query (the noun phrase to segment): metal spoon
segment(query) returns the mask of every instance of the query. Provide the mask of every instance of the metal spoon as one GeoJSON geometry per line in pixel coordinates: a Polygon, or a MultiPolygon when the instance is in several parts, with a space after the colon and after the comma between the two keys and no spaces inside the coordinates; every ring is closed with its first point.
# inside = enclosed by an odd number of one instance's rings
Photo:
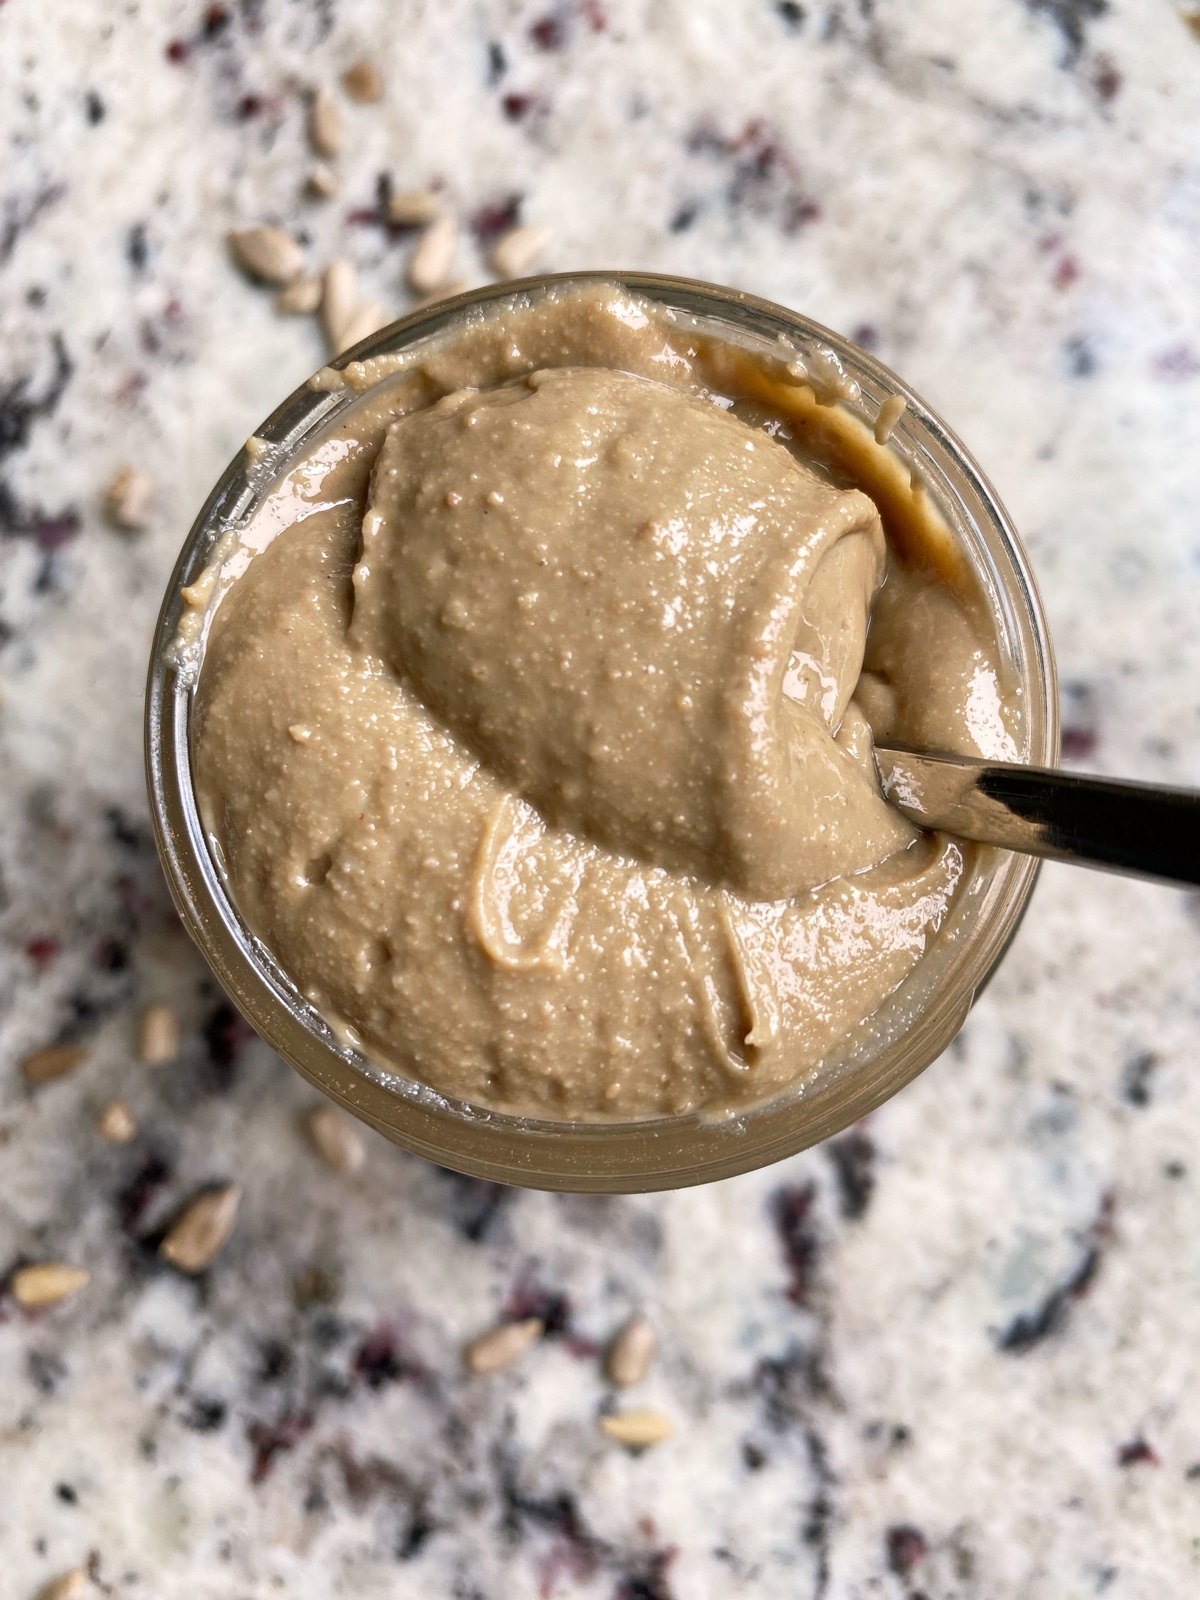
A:
{"type": "Polygon", "coordinates": [[[923,827],[1020,852],[1178,884],[1200,885],[1200,792],[1109,779],[1011,763],[992,762],[949,753],[918,751],[899,746],[876,746],[875,756],[885,795],[902,813],[923,827]]]}

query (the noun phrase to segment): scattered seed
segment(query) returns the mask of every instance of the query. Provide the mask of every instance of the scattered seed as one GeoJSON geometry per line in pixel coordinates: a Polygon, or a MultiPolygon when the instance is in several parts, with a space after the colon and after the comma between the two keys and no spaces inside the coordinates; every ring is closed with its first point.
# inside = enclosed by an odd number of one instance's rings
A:
{"type": "Polygon", "coordinates": [[[88,1577],[83,1569],[76,1568],[46,1583],[38,1592],[36,1600],[81,1600],[85,1593],[88,1577]]]}
{"type": "Polygon", "coordinates": [[[440,288],[450,279],[457,250],[457,223],[452,213],[444,212],[435,218],[423,231],[408,262],[408,279],[411,286],[418,294],[427,295],[440,288]]]}
{"type": "Polygon", "coordinates": [[[389,314],[377,299],[360,304],[349,321],[342,329],[335,354],[341,354],[386,325],[391,319],[389,314]]]}
{"type": "Polygon", "coordinates": [[[420,298],[414,302],[413,309],[421,309],[433,305],[467,291],[470,287],[470,283],[466,280],[459,279],[450,281],[438,289],[420,298]]]}
{"type": "Polygon", "coordinates": [[[21,1064],[21,1071],[25,1081],[31,1085],[40,1085],[72,1074],[83,1062],[87,1053],[85,1048],[77,1045],[61,1044],[44,1047],[26,1057],[21,1064]]]}
{"type": "Polygon", "coordinates": [[[621,1328],[609,1348],[606,1363],[607,1376],[615,1385],[626,1387],[639,1383],[646,1376],[655,1352],[656,1341],[654,1331],[645,1317],[639,1314],[634,1316],[621,1328]]]}
{"type": "Polygon", "coordinates": [[[305,191],[312,198],[319,200],[329,200],[336,196],[340,187],[339,179],[335,170],[329,165],[323,163],[315,166],[308,173],[305,184],[305,191]]]}
{"type": "Polygon", "coordinates": [[[121,1100],[113,1100],[104,1107],[97,1122],[97,1131],[101,1137],[112,1143],[123,1144],[133,1139],[137,1131],[137,1124],[127,1103],[121,1100]]]}
{"type": "Polygon", "coordinates": [[[515,1363],[544,1333],[544,1323],[540,1318],[532,1317],[521,1321],[502,1324],[482,1335],[467,1346],[465,1353],[466,1364],[471,1372],[480,1375],[488,1374],[505,1369],[515,1363]]]}
{"type": "Polygon", "coordinates": [[[442,205],[437,195],[430,190],[409,190],[391,194],[387,200],[386,215],[388,222],[396,226],[422,227],[430,224],[441,214],[442,205]]]}
{"type": "Polygon", "coordinates": [[[365,1149],[362,1139],[350,1118],[331,1106],[318,1106],[311,1111],[306,1119],[309,1136],[316,1151],[334,1170],[345,1173],[355,1173],[364,1163],[365,1149]]]}
{"type": "Polygon", "coordinates": [[[82,1289],[90,1280],[90,1273],[85,1269],[77,1268],[65,1263],[42,1263],[19,1268],[13,1273],[10,1284],[12,1295],[19,1305],[27,1309],[37,1309],[57,1304],[82,1289]]]}
{"type": "Polygon", "coordinates": [[[330,346],[337,354],[342,331],[354,316],[359,304],[358,278],[355,266],[347,258],[337,258],[329,264],[324,273],[321,306],[322,320],[330,346]]]}
{"type": "Polygon", "coordinates": [[[906,410],[906,400],[899,396],[889,396],[880,407],[874,427],[874,435],[877,443],[882,445],[887,442],[894,428],[906,410]]]}
{"type": "Polygon", "coordinates": [[[153,512],[156,498],[155,484],[148,474],[130,465],[123,465],[109,484],[104,495],[106,512],[110,520],[119,528],[126,531],[140,531],[148,526],[153,512]]]}
{"type": "Polygon", "coordinates": [[[662,1442],[671,1436],[674,1430],[671,1420],[663,1413],[650,1409],[637,1409],[600,1417],[598,1424],[601,1431],[611,1438],[622,1444],[635,1447],[646,1447],[662,1442]]]}
{"type": "Polygon", "coordinates": [[[287,284],[301,276],[304,269],[304,252],[299,243],[283,229],[272,226],[263,226],[233,231],[227,236],[238,263],[251,275],[268,283],[287,284]]]}
{"type": "Polygon", "coordinates": [[[313,95],[310,106],[308,130],[312,147],[317,156],[333,158],[340,154],[342,146],[341,113],[334,99],[326,88],[320,86],[313,95]]]}
{"type": "Polygon", "coordinates": [[[521,277],[544,252],[552,237],[552,230],[544,226],[525,225],[515,227],[502,234],[493,246],[490,255],[490,264],[499,278],[521,277]]]}
{"type": "Polygon", "coordinates": [[[159,1255],[184,1272],[197,1275],[208,1267],[229,1238],[235,1225],[242,1191],[235,1185],[228,1185],[200,1195],[187,1206],[173,1224],[159,1246],[159,1255]]]}
{"type": "Polygon", "coordinates": [[[281,288],[276,297],[276,309],[283,314],[311,314],[319,309],[323,294],[322,280],[317,277],[305,277],[281,288]]]}
{"type": "Polygon", "coordinates": [[[305,725],[297,723],[288,726],[287,731],[290,738],[296,743],[303,744],[309,742],[312,736],[312,730],[305,725]]]}
{"type": "Polygon", "coordinates": [[[268,452],[269,446],[267,441],[256,435],[251,435],[245,440],[244,447],[246,453],[252,462],[256,463],[264,459],[268,452]]]}
{"type": "Polygon", "coordinates": [[[173,1060],[178,1053],[180,1044],[180,1029],[176,1014],[169,1005],[158,1003],[146,1007],[141,1014],[138,1033],[138,1052],[141,1060],[148,1065],[163,1065],[173,1060]]]}
{"type": "Polygon", "coordinates": [[[341,81],[344,91],[351,99],[361,103],[371,103],[379,101],[383,94],[383,83],[381,75],[375,65],[370,60],[359,60],[350,65],[342,74],[341,81]]]}

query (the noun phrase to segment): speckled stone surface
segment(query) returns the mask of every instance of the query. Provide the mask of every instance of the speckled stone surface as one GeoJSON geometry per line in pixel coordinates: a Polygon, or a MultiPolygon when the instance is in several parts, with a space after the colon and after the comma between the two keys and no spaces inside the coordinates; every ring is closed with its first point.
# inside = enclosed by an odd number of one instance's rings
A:
{"type": "Polygon", "coordinates": [[[268,219],[305,231],[314,265],[346,250],[372,292],[400,311],[410,237],[379,225],[379,174],[406,188],[437,180],[468,222],[460,270],[481,282],[486,238],[513,215],[555,229],[546,266],[640,265],[731,282],[796,306],[878,350],[957,427],[998,487],[1032,551],[1060,653],[1069,759],[1115,773],[1200,784],[1200,35],[1167,0],[249,0],[226,5],[9,0],[0,10],[0,1283],[22,1262],[63,1259],[93,1273],[73,1300],[34,1314],[0,1294],[0,1589],[19,1600],[78,1565],[89,1597],[249,1600],[270,1596],[805,1600],[1192,1596],[1200,1582],[1200,918],[1183,892],[1049,869],[1009,960],[949,1054],[859,1130],[778,1168],[701,1191],[591,1200],[494,1190],[438,1171],[368,1135],[366,1164],[352,1177],[324,1168],[299,1131],[311,1091],[236,1024],[173,919],[149,841],[139,758],[143,661],[163,582],[198,503],[242,438],[324,356],[314,325],[284,317],[228,263],[227,228],[268,219]],[[675,1437],[637,1456],[599,1435],[596,1416],[612,1401],[596,1353],[635,1307],[658,1329],[660,1358],[628,1400],[667,1412],[675,1437]],[[383,71],[381,104],[345,104],[339,198],[305,200],[304,93],[366,53],[383,71]],[[245,1190],[236,1233],[195,1282],[161,1264],[153,1248],[171,1217],[202,1187],[233,1180],[245,1190]],[[465,1377],[461,1346],[501,1316],[537,1312],[548,1334],[512,1372],[465,1377]],[[148,531],[121,535],[103,519],[103,487],[126,460],[154,475],[160,500],[148,531]],[[180,1058],[155,1069],[136,1060],[134,1017],[148,1000],[169,1000],[184,1023],[180,1058]],[[17,1069],[30,1050],[64,1038],[88,1049],[74,1076],[30,1090],[17,1069]],[[140,1126],[125,1146],[96,1136],[98,1110],[120,1094],[140,1126]]]}

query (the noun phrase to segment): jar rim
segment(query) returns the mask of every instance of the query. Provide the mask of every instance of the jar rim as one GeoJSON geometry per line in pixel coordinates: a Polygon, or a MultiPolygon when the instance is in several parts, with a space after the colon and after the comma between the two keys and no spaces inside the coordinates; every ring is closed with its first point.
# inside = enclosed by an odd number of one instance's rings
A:
{"type": "MultiPolygon", "coordinates": [[[[184,606],[180,591],[203,571],[222,532],[242,526],[275,481],[358,394],[305,385],[288,397],[256,432],[269,458],[259,463],[241,451],[216,484],[185,540],[161,606],[152,647],[145,708],[145,756],[152,822],[168,886],[182,920],[228,994],[272,1047],[315,1086],[394,1142],[443,1166],[494,1181],[550,1189],[615,1192],[682,1187],[750,1171],[825,1139],[873,1110],[919,1074],[947,1047],[1011,942],[1037,877],[1038,861],[988,850],[954,896],[950,917],[968,918],[960,935],[934,943],[899,987],[854,1034],[855,1047],[831,1059],[823,1081],[798,1085],[718,1119],[701,1111],[643,1121],[547,1121],[450,1101],[420,1082],[387,1074],[339,1041],[236,912],[201,825],[191,778],[190,739],[194,677],[173,647],[184,606]],[[929,970],[940,949],[940,971],[929,970]]],[[[905,383],[869,353],[799,313],[731,288],[648,272],[593,271],[547,275],[486,286],[408,314],[330,363],[335,372],[375,356],[394,354],[485,313],[551,291],[609,285],[727,329],[734,343],[788,340],[804,351],[832,353],[869,405],[903,397],[906,409],[897,432],[919,462],[926,487],[968,545],[1021,690],[1021,760],[1046,767],[1058,762],[1058,703],[1053,653],[1038,591],[1026,554],[995,491],[958,438],[905,383]]]]}

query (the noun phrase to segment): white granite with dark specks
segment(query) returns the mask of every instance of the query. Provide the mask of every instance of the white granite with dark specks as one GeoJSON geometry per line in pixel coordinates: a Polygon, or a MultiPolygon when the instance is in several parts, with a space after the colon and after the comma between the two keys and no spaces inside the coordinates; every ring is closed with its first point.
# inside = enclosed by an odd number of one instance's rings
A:
{"type": "MultiPolygon", "coordinates": [[[[22,1260],[86,1264],[92,1282],[60,1308],[30,1316],[0,1293],[0,1590],[20,1600],[74,1565],[91,1565],[85,1594],[129,1600],[392,1600],[816,1600],[1174,1600],[1200,1587],[1200,912],[1183,892],[1050,868],[1007,963],[947,1056],[854,1134],[766,1172],[694,1192],[601,1200],[501,1191],[442,1173],[368,1135],[366,1166],[352,1178],[322,1168],[297,1129],[312,1093],[232,1018],[172,916],[150,844],[139,757],[144,657],[162,586],[194,510],[241,440],[323,357],[315,326],[281,316],[228,263],[225,230],[268,219],[305,232],[314,264],[346,250],[371,290],[400,311],[407,238],[377,224],[379,174],[405,188],[436,181],[483,234],[508,215],[555,229],[547,267],[642,266],[729,282],[795,306],[879,351],[961,431],[1008,503],[1037,567],[1060,655],[1069,759],[1109,772],[1200,784],[1200,29],[1167,0],[259,0],[206,6],[170,0],[6,0],[0,16],[0,1285],[22,1260]],[[637,1457],[599,1436],[599,1349],[633,1307],[656,1324],[662,1353],[637,1398],[671,1414],[676,1437],[637,1457]],[[343,191],[331,204],[304,200],[303,93],[364,53],[383,69],[385,102],[345,108],[343,191]],[[231,1179],[246,1191],[235,1237],[199,1283],[162,1266],[152,1248],[170,1216],[202,1185],[231,1179]],[[518,1369],[486,1380],[463,1376],[461,1345],[499,1316],[536,1309],[550,1331],[518,1369]],[[155,475],[160,507],[146,534],[120,535],[102,517],[103,486],[125,460],[155,475]],[[173,1066],[145,1068],[132,1050],[136,1009],[155,998],[179,1009],[186,1043],[173,1066]],[[88,1046],[77,1075],[32,1092],[16,1070],[26,1052],[59,1038],[88,1046]],[[93,1131],[99,1106],[119,1093],[141,1124],[133,1144],[106,1146],[93,1131]]],[[[468,233],[461,270],[481,282],[485,259],[468,233]]]]}

